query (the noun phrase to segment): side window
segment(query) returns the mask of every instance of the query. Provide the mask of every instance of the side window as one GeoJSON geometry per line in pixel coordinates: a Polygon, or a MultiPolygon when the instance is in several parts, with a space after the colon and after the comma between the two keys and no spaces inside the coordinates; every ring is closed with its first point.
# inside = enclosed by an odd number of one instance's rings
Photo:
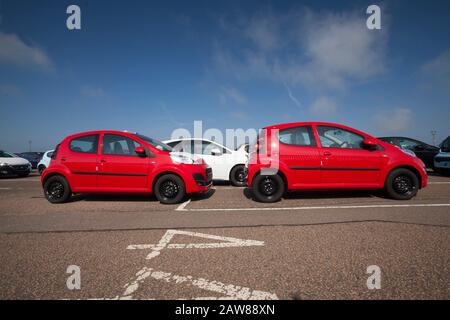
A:
{"type": "Polygon", "coordinates": [[[102,147],[102,154],[111,155],[137,156],[138,156],[134,150],[137,147],[141,145],[138,142],[130,138],[121,135],[111,134],[106,134],[103,136],[102,147]]]}
{"type": "Polygon", "coordinates": [[[178,152],[183,152],[184,150],[183,146],[183,142],[178,140],[179,141],[173,141],[166,144],[173,148],[173,151],[178,152]]]}
{"type": "Polygon", "coordinates": [[[315,147],[316,145],[315,139],[313,133],[311,126],[299,126],[301,127],[296,127],[284,129],[280,130],[278,134],[280,142],[285,144],[297,146],[311,146],[315,147]]]}
{"type": "Polygon", "coordinates": [[[343,129],[335,127],[323,126],[318,126],[317,129],[320,140],[322,147],[327,148],[332,148],[355,149],[362,149],[361,144],[365,137],[350,131],[343,129]]]}
{"type": "Polygon", "coordinates": [[[76,152],[87,153],[96,154],[98,149],[98,140],[99,136],[100,135],[97,134],[93,135],[87,135],[72,139],[69,146],[70,150],[76,152]]]}

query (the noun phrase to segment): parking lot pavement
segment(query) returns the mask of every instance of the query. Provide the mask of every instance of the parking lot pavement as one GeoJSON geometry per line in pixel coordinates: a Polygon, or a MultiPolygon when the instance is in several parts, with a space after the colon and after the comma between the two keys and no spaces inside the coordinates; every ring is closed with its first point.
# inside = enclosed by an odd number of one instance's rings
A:
{"type": "Polygon", "coordinates": [[[430,185],[410,201],[391,201],[378,193],[364,192],[324,192],[291,194],[276,204],[263,204],[252,201],[246,189],[219,185],[210,195],[175,206],[162,205],[150,196],[78,196],[69,204],[51,205],[43,197],[37,176],[20,179],[0,179],[0,298],[131,298],[154,299],[200,298],[265,299],[380,298],[450,298],[450,178],[430,175],[430,185]],[[367,268],[370,264],[379,266],[382,273],[381,290],[367,289],[367,268]],[[67,290],[68,265],[78,265],[81,270],[81,290],[67,290]]]}

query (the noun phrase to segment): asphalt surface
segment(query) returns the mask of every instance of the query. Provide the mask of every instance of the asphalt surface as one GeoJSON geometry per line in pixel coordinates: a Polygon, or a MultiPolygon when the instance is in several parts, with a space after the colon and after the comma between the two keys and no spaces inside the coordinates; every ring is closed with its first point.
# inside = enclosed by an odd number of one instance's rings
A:
{"type": "Polygon", "coordinates": [[[303,192],[291,194],[276,204],[263,204],[254,202],[245,188],[236,188],[223,184],[216,186],[210,194],[201,197],[197,196],[181,205],[161,205],[152,196],[96,195],[75,197],[71,203],[56,205],[49,204],[43,196],[38,176],[18,179],[0,179],[0,299],[229,299],[450,299],[450,178],[430,174],[429,186],[408,202],[387,199],[379,192],[303,192]],[[70,274],[66,272],[69,265],[80,267],[81,289],[69,290],[65,284],[70,274]],[[367,286],[367,268],[374,265],[381,269],[381,288],[370,290],[367,286]]]}

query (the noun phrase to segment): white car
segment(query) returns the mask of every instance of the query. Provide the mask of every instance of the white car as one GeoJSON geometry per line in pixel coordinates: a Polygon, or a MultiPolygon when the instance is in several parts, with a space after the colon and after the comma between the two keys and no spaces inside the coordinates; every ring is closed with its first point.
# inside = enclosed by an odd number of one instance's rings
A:
{"type": "Polygon", "coordinates": [[[49,150],[45,152],[42,158],[39,162],[37,166],[37,167],[39,174],[43,174],[41,173],[49,166],[51,159],[52,154],[54,150],[49,150]]]}
{"type": "Polygon", "coordinates": [[[246,176],[245,165],[248,159],[248,148],[245,144],[236,150],[230,149],[216,142],[205,139],[185,138],[183,139],[175,139],[163,141],[165,143],[173,148],[175,152],[181,152],[190,154],[194,157],[201,158],[212,168],[213,176],[213,180],[220,180],[229,181],[235,186],[246,186],[246,176]]]}
{"type": "Polygon", "coordinates": [[[434,170],[442,174],[449,174],[450,172],[450,137],[449,135],[440,145],[440,152],[435,156],[434,161],[434,170]]]}
{"type": "Polygon", "coordinates": [[[9,176],[13,175],[17,176],[24,177],[28,176],[31,170],[31,163],[27,160],[16,155],[15,154],[3,151],[0,150],[0,176],[9,176]]]}

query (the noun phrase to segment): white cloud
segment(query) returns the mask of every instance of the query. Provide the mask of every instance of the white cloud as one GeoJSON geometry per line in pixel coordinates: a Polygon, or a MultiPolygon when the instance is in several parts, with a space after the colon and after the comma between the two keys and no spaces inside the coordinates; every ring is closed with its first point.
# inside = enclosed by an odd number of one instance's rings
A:
{"type": "Polygon", "coordinates": [[[247,98],[242,94],[235,88],[229,87],[222,87],[220,92],[219,95],[219,99],[222,105],[225,105],[230,103],[233,104],[242,105],[247,103],[247,98]]]}
{"type": "Polygon", "coordinates": [[[101,97],[105,96],[105,93],[103,89],[101,88],[93,87],[89,86],[85,86],[81,88],[81,94],[86,97],[95,98],[101,97]]]}
{"type": "Polygon", "coordinates": [[[411,110],[407,108],[394,108],[387,110],[382,110],[375,114],[374,119],[378,129],[382,132],[389,133],[400,132],[410,128],[413,122],[413,114],[411,110]]]}
{"type": "Polygon", "coordinates": [[[34,45],[29,45],[23,42],[17,35],[0,32],[0,63],[3,64],[24,67],[30,67],[42,69],[47,71],[53,69],[53,65],[50,59],[43,50],[34,45]]]}
{"type": "Polygon", "coordinates": [[[450,50],[447,50],[423,65],[421,69],[425,74],[429,76],[437,83],[443,88],[448,91],[450,91],[450,50]]]}
{"type": "Polygon", "coordinates": [[[322,96],[315,100],[309,109],[310,113],[314,115],[315,116],[326,116],[331,115],[336,113],[337,109],[336,103],[330,98],[328,97],[322,96]]]}
{"type": "Polygon", "coordinates": [[[383,73],[386,69],[385,57],[386,34],[385,29],[374,31],[366,29],[365,16],[359,12],[329,13],[315,13],[309,10],[304,10],[287,14],[257,14],[247,19],[227,23],[222,22],[226,36],[220,41],[216,42],[213,59],[217,66],[226,73],[234,75],[239,79],[252,78],[256,77],[280,83],[286,83],[290,86],[306,86],[310,88],[337,89],[345,88],[351,81],[365,80],[383,73]]]}

